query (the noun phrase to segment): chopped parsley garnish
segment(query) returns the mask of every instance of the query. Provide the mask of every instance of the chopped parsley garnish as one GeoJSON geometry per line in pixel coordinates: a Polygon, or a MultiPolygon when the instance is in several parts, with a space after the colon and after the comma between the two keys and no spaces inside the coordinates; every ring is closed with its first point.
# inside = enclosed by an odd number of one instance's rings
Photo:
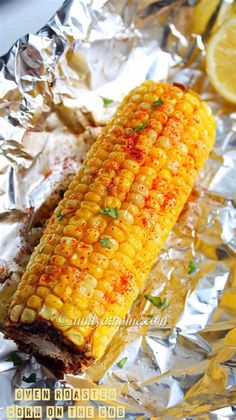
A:
{"type": "Polygon", "coordinates": [[[59,191],[59,195],[62,199],[64,196],[65,190],[64,189],[60,189],[59,191]]]}
{"type": "Polygon", "coordinates": [[[106,107],[111,103],[113,102],[113,100],[105,97],[101,97],[101,98],[103,102],[103,106],[106,107]]]}
{"type": "Polygon", "coordinates": [[[160,97],[159,99],[155,101],[152,103],[152,107],[155,108],[159,106],[164,104],[164,102],[160,97]]]}
{"type": "Polygon", "coordinates": [[[136,133],[140,131],[145,128],[146,128],[147,124],[144,122],[140,124],[141,125],[136,126],[132,132],[132,134],[136,133]]]}
{"type": "Polygon", "coordinates": [[[111,249],[111,247],[109,246],[110,240],[110,239],[106,237],[102,237],[100,240],[101,245],[105,248],[111,249]]]}
{"type": "Polygon", "coordinates": [[[37,373],[33,373],[28,377],[23,376],[22,381],[23,381],[27,383],[32,383],[36,382],[37,379],[36,374],[37,373]]]}
{"type": "Polygon", "coordinates": [[[147,295],[143,296],[155,306],[159,308],[160,309],[164,309],[168,306],[167,304],[166,297],[162,298],[158,296],[147,295]]]}
{"type": "Polygon", "coordinates": [[[188,267],[188,274],[192,274],[193,273],[197,270],[197,266],[195,262],[194,261],[190,261],[188,267]]]}
{"type": "Polygon", "coordinates": [[[21,364],[22,360],[20,356],[15,352],[12,352],[8,358],[5,360],[8,362],[13,362],[14,367],[15,366],[19,366],[21,364]]]}
{"type": "Polygon", "coordinates": [[[57,218],[58,221],[61,221],[63,218],[64,217],[60,214],[58,214],[56,218],[57,218]]]}
{"type": "Polygon", "coordinates": [[[121,359],[117,364],[118,367],[121,368],[124,366],[128,359],[128,357],[125,357],[121,359]]]}
{"type": "Polygon", "coordinates": [[[0,283],[3,283],[11,277],[13,273],[13,271],[10,271],[9,273],[4,276],[0,278],[0,283]]]}
{"type": "Polygon", "coordinates": [[[117,207],[111,209],[109,208],[105,208],[100,211],[100,215],[101,214],[107,215],[115,219],[118,219],[118,211],[117,207]]]}

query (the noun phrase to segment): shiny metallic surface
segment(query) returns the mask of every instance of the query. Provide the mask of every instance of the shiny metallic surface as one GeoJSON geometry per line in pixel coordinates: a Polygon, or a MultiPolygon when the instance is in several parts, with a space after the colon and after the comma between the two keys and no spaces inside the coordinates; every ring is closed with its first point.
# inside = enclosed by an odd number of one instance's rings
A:
{"type": "MultiPolygon", "coordinates": [[[[130,316],[150,313],[166,319],[166,326],[121,327],[105,355],[99,362],[77,377],[68,376],[64,381],[58,381],[31,357],[21,354],[23,361],[17,370],[6,360],[15,348],[14,344],[0,337],[0,372],[1,396],[0,419],[6,419],[5,406],[14,403],[13,390],[19,386],[49,387],[52,391],[56,387],[95,387],[100,385],[117,388],[120,403],[126,407],[126,419],[182,419],[217,420],[236,419],[236,234],[236,157],[236,110],[216,94],[204,72],[205,45],[222,6],[226,6],[230,1],[220,1],[202,36],[191,33],[191,20],[197,1],[160,0],[154,1],[68,0],[49,23],[35,35],[30,34],[17,42],[6,56],[0,58],[0,248],[1,252],[0,269],[0,318],[2,323],[9,302],[34,246],[39,241],[45,222],[60,198],[60,189],[65,189],[93,141],[122,98],[130,89],[148,78],[186,84],[197,91],[212,106],[217,122],[217,141],[209,159],[199,177],[194,190],[166,244],[153,267],[140,298],[132,308],[130,316]],[[162,311],[149,304],[143,296],[148,293],[167,297],[168,307],[162,311]],[[22,376],[33,372],[38,376],[35,384],[22,383],[22,376]],[[192,274],[188,274],[189,261],[195,261],[196,269],[192,274]],[[124,357],[129,357],[122,370],[116,363],[124,357]],[[105,108],[101,97],[112,99],[112,103],[105,108]]],[[[103,402],[90,402],[96,407],[103,402]]]]}

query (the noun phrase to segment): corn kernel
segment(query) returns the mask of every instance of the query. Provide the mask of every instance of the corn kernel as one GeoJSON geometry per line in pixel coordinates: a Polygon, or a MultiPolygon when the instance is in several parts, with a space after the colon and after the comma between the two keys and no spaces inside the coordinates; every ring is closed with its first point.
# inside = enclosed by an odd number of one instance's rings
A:
{"type": "Polygon", "coordinates": [[[127,200],[134,204],[135,205],[140,209],[144,207],[145,203],[144,197],[140,194],[134,193],[129,193],[127,197],[127,200]]]}
{"type": "Polygon", "coordinates": [[[75,328],[71,328],[65,331],[67,332],[64,332],[64,335],[72,342],[77,346],[79,347],[83,345],[84,343],[84,338],[82,334],[75,328]]]}
{"type": "Polygon", "coordinates": [[[135,257],[135,252],[134,248],[129,244],[131,243],[125,242],[121,244],[119,248],[119,251],[127,256],[132,259],[135,257]]]}
{"type": "Polygon", "coordinates": [[[32,323],[36,318],[36,312],[32,309],[25,308],[22,313],[21,317],[21,321],[25,323],[32,323]]]}
{"type": "Polygon", "coordinates": [[[70,304],[65,303],[60,309],[60,313],[65,315],[69,318],[73,320],[76,320],[80,318],[81,316],[81,311],[77,306],[70,304]]]}
{"type": "Polygon", "coordinates": [[[75,192],[82,193],[82,194],[86,193],[88,189],[88,185],[86,184],[79,183],[81,184],[77,184],[74,189],[75,192]]]}
{"type": "Polygon", "coordinates": [[[87,338],[90,334],[92,331],[92,327],[90,326],[81,325],[77,327],[76,326],[76,330],[81,333],[84,338],[87,338]]]}
{"type": "Polygon", "coordinates": [[[101,233],[105,230],[107,224],[101,214],[90,219],[89,223],[88,221],[88,226],[95,229],[101,233]]]}
{"type": "Polygon", "coordinates": [[[106,208],[110,208],[110,209],[114,208],[118,208],[118,210],[121,206],[121,201],[116,197],[109,196],[105,199],[104,203],[104,207],[106,208]]]}
{"type": "Polygon", "coordinates": [[[87,228],[84,233],[83,238],[83,239],[86,243],[91,244],[97,242],[99,238],[100,234],[100,233],[97,229],[93,228],[87,228]]]}
{"type": "Polygon", "coordinates": [[[117,241],[119,242],[123,242],[125,239],[125,235],[123,231],[117,227],[115,226],[108,226],[105,231],[106,232],[104,233],[109,235],[117,241]]]}
{"type": "Polygon", "coordinates": [[[66,257],[65,259],[63,256],[59,255],[53,255],[50,260],[50,264],[54,265],[63,266],[67,263],[66,257]]]}
{"type": "Polygon", "coordinates": [[[127,159],[124,163],[124,168],[128,170],[134,174],[138,174],[140,170],[140,166],[139,163],[133,160],[129,159],[127,159]]]}
{"type": "Polygon", "coordinates": [[[58,297],[54,295],[49,293],[45,298],[45,303],[46,305],[54,308],[58,310],[60,309],[63,304],[63,302],[58,297]]]}
{"type": "Polygon", "coordinates": [[[88,265],[88,269],[89,273],[93,276],[98,280],[102,278],[103,274],[103,270],[99,267],[92,263],[89,263],[88,265]]]}
{"type": "Polygon", "coordinates": [[[89,283],[85,281],[81,281],[79,284],[78,291],[82,294],[80,295],[84,296],[88,298],[91,298],[93,295],[94,289],[89,283]]]}
{"type": "Polygon", "coordinates": [[[40,298],[44,298],[49,292],[49,289],[46,287],[38,287],[36,291],[37,296],[42,297],[40,298]]]}
{"type": "Polygon", "coordinates": [[[44,304],[39,312],[39,315],[43,318],[47,320],[51,320],[53,316],[55,316],[57,312],[56,309],[45,305],[44,304]]]}
{"type": "Polygon", "coordinates": [[[78,307],[82,311],[83,311],[88,308],[89,303],[87,298],[81,294],[77,289],[73,294],[72,297],[72,303],[78,307]]]}
{"type": "Polygon", "coordinates": [[[21,315],[23,309],[23,305],[22,304],[18,304],[14,306],[10,311],[10,318],[12,322],[18,322],[19,319],[21,315]]]}
{"type": "Polygon", "coordinates": [[[31,308],[32,309],[38,310],[41,306],[42,302],[42,299],[38,296],[36,295],[32,295],[32,297],[31,295],[27,302],[27,307],[31,308]]]}
{"type": "Polygon", "coordinates": [[[61,298],[66,299],[68,299],[72,294],[72,288],[70,286],[66,286],[63,284],[57,284],[54,288],[53,292],[61,298]]]}
{"type": "Polygon", "coordinates": [[[75,248],[76,248],[78,242],[76,239],[69,237],[62,237],[59,244],[56,246],[54,251],[56,255],[57,254],[64,256],[64,257],[68,257],[72,256],[73,253],[75,248]]]}
{"type": "Polygon", "coordinates": [[[101,202],[101,198],[99,194],[97,194],[94,192],[89,192],[87,193],[86,193],[84,197],[88,202],[92,202],[99,203],[101,202]]]}
{"type": "Polygon", "coordinates": [[[94,300],[99,302],[103,302],[104,298],[104,292],[102,290],[96,289],[94,291],[94,300]]]}
{"type": "Polygon", "coordinates": [[[122,205],[122,209],[124,210],[128,210],[134,217],[139,213],[139,208],[133,204],[128,202],[124,202],[122,205]]]}
{"type": "Polygon", "coordinates": [[[97,304],[93,306],[92,307],[92,312],[99,318],[100,318],[104,315],[105,311],[105,310],[104,306],[99,303],[100,304],[97,304]]]}
{"type": "Polygon", "coordinates": [[[132,225],[134,222],[134,218],[132,214],[127,210],[120,210],[119,213],[119,220],[126,225],[132,225]]]}
{"type": "Polygon", "coordinates": [[[105,270],[108,266],[109,265],[109,261],[107,257],[101,253],[95,252],[90,256],[90,261],[96,265],[98,265],[101,269],[105,270]]]}
{"type": "Polygon", "coordinates": [[[84,281],[93,288],[95,288],[97,285],[97,279],[89,274],[86,273],[84,276],[84,281]]]}
{"type": "Polygon", "coordinates": [[[83,207],[76,211],[76,216],[78,216],[78,217],[87,221],[93,216],[93,213],[92,212],[87,209],[89,208],[83,207]]]}
{"type": "Polygon", "coordinates": [[[83,232],[83,231],[80,226],[79,226],[75,224],[70,224],[64,227],[63,233],[67,236],[72,237],[79,240],[81,239],[83,232]]]}

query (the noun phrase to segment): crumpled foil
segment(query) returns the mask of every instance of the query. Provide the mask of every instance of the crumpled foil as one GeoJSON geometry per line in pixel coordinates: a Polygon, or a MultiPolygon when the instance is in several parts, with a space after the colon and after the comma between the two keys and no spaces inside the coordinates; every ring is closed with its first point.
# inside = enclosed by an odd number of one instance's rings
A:
{"type": "MultiPolygon", "coordinates": [[[[0,279],[0,319],[4,319],[7,305],[25,268],[31,252],[41,236],[45,222],[60,198],[60,190],[65,189],[101,128],[113,113],[124,94],[147,78],[183,83],[198,91],[212,108],[217,120],[217,141],[209,159],[199,177],[193,192],[147,280],[143,293],[161,294],[167,297],[168,307],[161,313],[143,298],[136,302],[130,315],[150,311],[156,316],[166,316],[167,322],[164,327],[121,327],[104,357],[84,373],[76,377],[70,376],[59,382],[32,358],[21,354],[23,362],[16,370],[8,359],[9,355],[16,347],[14,343],[0,338],[0,419],[6,419],[6,406],[14,403],[14,387],[46,387],[52,390],[57,387],[88,387],[101,385],[117,388],[119,402],[126,407],[126,419],[236,419],[236,264],[235,260],[236,244],[236,187],[236,109],[224,102],[212,88],[204,71],[205,42],[211,33],[220,8],[228,6],[232,1],[220,1],[202,36],[191,33],[191,21],[197,1],[191,0],[141,0],[137,1],[93,0],[68,0],[41,31],[21,38],[0,61],[0,218],[0,279]],[[29,376],[34,371],[38,381],[33,384],[22,383],[22,375],[29,376]],[[188,274],[188,261],[195,261],[197,269],[193,274],[188,274]],[[116,363],[124,357],[129,357],[122,370],[116,363]],[[105,108],[102,97],[110,98],[114,101],[105,108]]],[[[89,402],[96,407],[104,402],[89,402]]]]}

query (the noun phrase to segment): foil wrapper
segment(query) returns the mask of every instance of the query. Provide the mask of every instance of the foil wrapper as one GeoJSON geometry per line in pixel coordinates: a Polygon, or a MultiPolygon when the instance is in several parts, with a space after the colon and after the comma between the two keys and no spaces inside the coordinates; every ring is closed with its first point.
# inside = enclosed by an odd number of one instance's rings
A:
{"type": "MultiPolygon", "coordinates": [[[[32,358],[22,354],[23,362],[17,370],[7,359],[16,348],[15,344],[0,337],[0,419],[6,419],[6,406],[14,403],[14,387],[27,386],[39,388],[46,387],[53,391],[55,387],[95,387],[100,385],[117,388],[119,402],[126,407],[126,419],[236,419],[236,317],[236,234],[236,187],[236,117],[235,108],[224,102],[212,88],[204,71],[205,42],[210,34],[221,8],[227,7],[230,1],[220,1],[203,34],[191,34],[193,17],[197,0],[141,0],[137,1],[93,0],[68,0],[44,28],[19,40],[0,61],[0,251],[0,317],[3,322],[7,306],[26,265],[33,248],[38,242],[47,219],[60,198],[60,190],[65,188],[80,165],[89,147],[126,93],[147,78],[182,83],[192,87],[211,105],[217,121],[217,141],[209,159],[201,173],[191,196],[147,280],[143,293],[165,294],[169,305],[162,314],[167,321],[165,326],[121,327],[104,357],[84,373],[76,377],[70,376],[59,382],[32,358]],[[33,385],[22,382],[22,376],[36,372],[37,380],[33,385]],[[188,261],[195,261],[197,269],[193,274],[188,274],[188,261]],[[129,359],[121,370],[116,363],[125,356],[129,359]],[[104,108],[103,97],[113,100],[104,108]]],[[[148,311],[149,304],[141,297],[132,308],[131,315],[148,311]]],[[[153,316],[160,316],[160,310],[152,307],[153,316]]],[[[101,401],[89,402],[97,408],[101,401]]],[[[66,401],[64,407],[74,403],[66,401]]]]}

